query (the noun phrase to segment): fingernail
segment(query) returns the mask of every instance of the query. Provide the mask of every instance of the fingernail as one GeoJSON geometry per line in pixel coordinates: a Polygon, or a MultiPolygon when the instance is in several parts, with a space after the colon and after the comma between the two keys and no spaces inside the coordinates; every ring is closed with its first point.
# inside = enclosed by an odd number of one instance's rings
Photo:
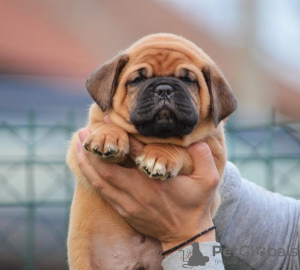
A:
{"type": "Polygon", "coordinates": [[[206,143],[202,142],[198,142],[196,145],[195,149],[198,154],[202,155],[211,154],[211,151],[209,147],[206,143]]]}
{"type": "Polygon", "coordinates": [[[200,151],[203,147],[204,144],[201,142],[197,142],[194,146],[196,151],[200,151]]]}
{"type": "Polygon", "coordinates": [[[78,142],[77,145],[77,153],[80,154],[82,150],[82,146],[80,142],[78,142]]]}
{"type": "Polygon", "coordinates": [[[81,142],[83,142],[87,136],[87,132],[84,130],[79,130],[78,133],[79,138],[81,142]]]}
{"type": "Polygon", "coordinates": [[[104,122],[108,124],[111,123],[111,120],[109,116],[107,115],[105,115],[104,120],[104,122]]]}

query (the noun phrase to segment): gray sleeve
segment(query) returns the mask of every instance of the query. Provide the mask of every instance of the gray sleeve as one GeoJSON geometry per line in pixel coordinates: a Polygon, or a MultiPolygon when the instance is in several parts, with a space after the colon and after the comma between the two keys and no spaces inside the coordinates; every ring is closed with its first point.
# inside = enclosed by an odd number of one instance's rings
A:
{"type": "Polygon", "coordinates": [[[214,223],[217,227],[217,237],[222,246],[222,253],[224,264],[226,269],[242,270],[253,269],[281,269],[296,270],[300,269],[299,258],[299,216],[300,205],[299,201],[274,193],[269,192],[253,183],[246,180],[242,179],[236,167],[232,164],[228,163],[225,170],[224,179],[220,189],[222,203],[214,219],[214,223]]]}
{"type": "Polygon", "coordinates": [[[221,247],[219,243],[215,242],[195,242],[190,245],[183,248],[171,254],[165,258],[162,262],[162,266],[164,270],[194,269],[219,270],[224,270],[224,267],[220,251],[221,247]]]}

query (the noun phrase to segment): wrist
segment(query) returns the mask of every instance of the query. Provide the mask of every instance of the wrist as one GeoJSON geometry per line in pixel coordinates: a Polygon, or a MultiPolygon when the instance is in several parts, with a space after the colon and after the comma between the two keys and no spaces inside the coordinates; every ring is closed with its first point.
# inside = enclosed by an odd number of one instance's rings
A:
{"type": "Polygon", "coordinates": [[[189,245],[194,242],[214,242],[216,241],[215,230],[211,227],[214,225],[211,225],[204,229],[201,229],[196,232],[192,234],[184,234],[184,236],[179,240],[180,239],[173,241],[161,242],[163,252],[164,252],[178,246],[179,247],[167,254],[168,255],[184,247],[189,245]],[[196,236],[200,233],[204,233],[204,234],[197,236],[199,237],[193,238],[196,236]],[[187,240],[189,242],[181,246],[181,244],[182,244],[186,242],[187,240]],[[205,232],[208,228],[210,230],[206,232],[205,232]]]}

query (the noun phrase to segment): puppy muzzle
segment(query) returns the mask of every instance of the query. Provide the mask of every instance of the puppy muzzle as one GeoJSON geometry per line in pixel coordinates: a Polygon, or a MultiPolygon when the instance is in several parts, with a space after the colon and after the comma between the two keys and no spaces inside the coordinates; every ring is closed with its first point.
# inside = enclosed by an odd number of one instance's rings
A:
{"type": "Polygon", "coordinates": [[[171,77],[158,77],[147,80],[149,81],[140,87],[135,108],[130,115],[130,119],[140,134],[146,136],[153,136],[161,138],[167,138],[173,136],[182,136],[190,134],[198,121],[198,114],[193,105],[191,97],[188,88],[178,79],[171,77]]]}

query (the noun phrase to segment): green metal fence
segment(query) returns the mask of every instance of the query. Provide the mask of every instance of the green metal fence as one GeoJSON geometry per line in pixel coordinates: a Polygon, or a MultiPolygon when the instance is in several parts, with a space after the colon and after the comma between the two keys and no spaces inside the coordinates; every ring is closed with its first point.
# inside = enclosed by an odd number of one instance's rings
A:
{"type": "MultiPolygon", "coordinates": [[[[74,183],[73,178],[65,164],[65,154],[71,133],[83,123],[77,123],[73,113],[69,113],[57,124],[41,124],[36,121],[35,113],[31,110],[28,114],[28,121],[23,125],[15,125],[3,122],[0,126],[0,268],[5,270],[20,269],[34,270],[39,269],[67,269],[66,256],[66,236],[70,203],[72,196],[74,183]]],[[[276,123],[272,120],[268,125],[242,128],[231,122],[227,125],[227,143],[229,159],[235,163],[241,171],[243,176],[259,184],[272,191],[278,192],[300,199],[300,123],[276,123]]]]}
{"type": "Polygon", "coordinates": [[[271,191],[280,193],[284,195],[300,199],[300,122],[276,122],[273,117],[268,124],[259,126],[243,127],[234,125],[232,121],[227,127],[227,144],[229,160],[236,164],[240,170],[243,177],[256,183],[271,191]]]}
{"type": "Polygon", "coordinates": [[[68,141],[76,126],[74,114],[70,113],[58,124],[37,124],[36,119],[36,113],[29,111],[27,123],[20,125],[13,125],[6,123],[0,123],[0,255],[0,269],[26,269],[30,270],[37,269],[67,269],[65,244],[70,204],[72,196],[74,183],[72,177],[65,164],[65,155],[68,141]]]}

